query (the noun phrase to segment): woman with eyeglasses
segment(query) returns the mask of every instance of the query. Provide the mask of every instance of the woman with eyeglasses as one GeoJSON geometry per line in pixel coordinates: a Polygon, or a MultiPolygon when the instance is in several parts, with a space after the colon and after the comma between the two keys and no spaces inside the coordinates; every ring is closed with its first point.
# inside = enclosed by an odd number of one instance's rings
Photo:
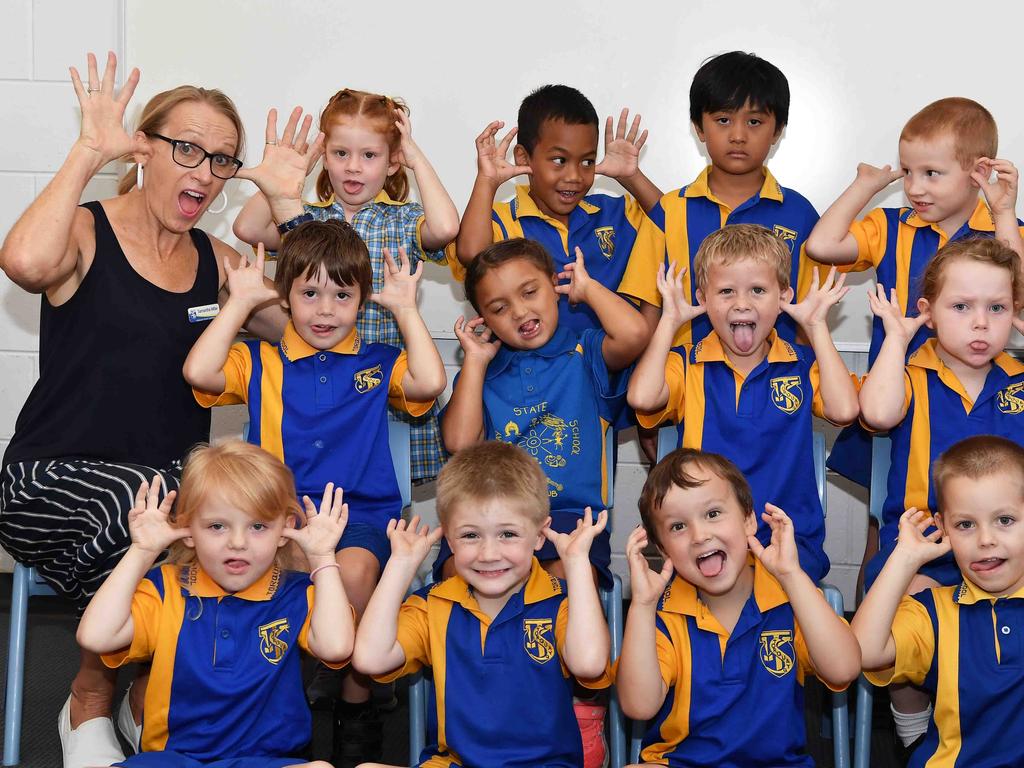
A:
{"type": "MultiPolygon", "coordinates": [[[[144,108],[137,131],[128,133],[121,122],[140,75],[133,69],[120,91],[115,91],[116,58],[110,53],[101,79],[94,55],[89,54],[86,84],[73,67],[70,74],[81,108],[81,133],[56,175],[11,229],[0,251],[0,267],[15,284],[41,296],[39,378],[17,418],[15,433],[4,455],[0,502],[0,544],[20,562],[35,566],[48,583],[82,610],[129,545],[127,518],[138,486],[158,473],[167,492],[177,488],[183,456],[195,443],[209,440],[210,412],[198,406],[181,372],[185,357],[226,295],[224,262],[237,266],[241,257],[233,248],[195,227],[241,166],[243,128],[234,104],[220,91],[183,86],[155,95],[144,108]],[[92,177],[119,158],[135,162],[113,198],[78,205],[92,177]]],[[[108,765],[124,759],[116,739],[111,716],[116,673],[103,667],[98,656],[83,651],[79,670],[59,721],[65,767],[108,765]]],[[[273,300],[251,315],[247,330],[269,340],[278,340],[286,318],[273,300]]],[[[137,744],[142,697],[136,685],[131,708],[122,703],[117,723],[131,744],[137,744]]]]}

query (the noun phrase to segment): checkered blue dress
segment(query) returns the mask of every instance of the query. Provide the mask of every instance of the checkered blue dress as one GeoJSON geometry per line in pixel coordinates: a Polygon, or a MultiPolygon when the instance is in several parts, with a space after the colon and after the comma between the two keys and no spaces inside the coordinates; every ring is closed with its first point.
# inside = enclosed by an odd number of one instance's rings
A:
{"type": "MultiPolygon", "coordinates": [[[[383,289],[384,247],[396,256],[399,246],[404,247],[415,268],[419,261],[424,259],[439,265],[448,264],[444,250],[426,251],[421,246],[419,231],[424,219],[423,206],[415,202],[396,202],[383,191],[371,203],[358,212],[350,223],[367,245],[373,270],[372,291],[379,292],[383,289]]],[[[444,452],[438,422],[438,408],[437,404],[421,418],[391,410],[392,415],[411,424],[411,460],[413,481],[425,482],[437,476],[444,462],[444,452]]],[[[389,311],[373,302],[367,301],[360,312],[356,324],[359,335],[368,343],[384,343],[404,349],[404,344],[396,322],[389,311]]],[[[332,198],[325,202],[305,203],[305,210],[319,220],[337,219],[346,220],[343,207],[332,198]]]]}

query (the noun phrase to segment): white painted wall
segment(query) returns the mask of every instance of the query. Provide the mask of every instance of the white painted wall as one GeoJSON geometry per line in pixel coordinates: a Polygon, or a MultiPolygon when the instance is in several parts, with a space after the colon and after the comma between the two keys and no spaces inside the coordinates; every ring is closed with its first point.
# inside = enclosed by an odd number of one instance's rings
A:
{"type": "MultiPolygon", "coordinates": [[[[641,160],[648,175],[667,191],[693,179],[706,161],[686,117],[689,81],[703,58],[732,48],[753,51],[777,64],[788,75],[793,97],[789,126],[769,162],[779,181],[804,193],[821,212],[852,179],[858,161],[895,162],[898,131],[907,117],[928,102],[947,95],[967,95],[987,105],[1001,126],[1001,156],[1024,162],[1024,137],[1012,75],[1018,68],[1016,49],[993,38],[957,36],[948,19],[962,18],[962,3],[939,0],[927,8],[869,0],[856,4],[695,0],[685,3],[544,2],[523,0],[502,12],[463,0],[440,3],[391,2],[386,6],[317,0],[264,2],[179,0],[171,4],[139,0],[5,0],[0,27],[0,103],[6,104],[0,144],[0,235],[45,184],[76,136],[78,119],[66,66],[84,66],[84,51],[114,49],[125,66],[140,66],[143,77],[129,114],[133,121],[150,95],[184,82],[223,88],[239,105],[249,136],[248,164],[258,161],[266,110],[301,104],[316,114],[332,92],[347,85],[402,96],[411,107],[415,134],[461,210],[468,196],[475,171],[473,139],[490,119],[514,121],[520,98],[543,82],[564,82],[583,89],[603,116],[625,105],[642,113],[652,136],[641,160]]],[[[37,374],[38,301],[0,278],[0,450],[10,437],[17,413],[37,374]]],[[[833,578],[852,599],[852,578],[863,548],[865,501],[830,482],[827,549],[833,561],[833,578]]],[[[457,365],[451,323],[462,310],[460,289],[434,268],[423,287],[423,309],[453,376],[457,365]]],[[[636,519],[635,505],[645,474],[632,440],[619,450],[616,551],[636,519]]],[[[869,325],[863,290],[847,298],[835,319],[835,334],[853,370],[861,372],[869,325]]],[[[231,182],[227,212],[202,222],[211,232],[233,242],[229,224],[253,188],[246,182],[231,182]]],[[[215,419],[215,434],[236,434],[244,417],[238,409],[220,409],[215,419]]],[[[1019,29],[1024,15],[1019,5],[1005,4],[998,15],[1000,28],[1019,29]]],[[[110,195],[114,177],[99,177],[87,197],[110,195]]],[[[896,184],[872,204],[900,205],[903,191],[896,184]]],[[[417,512],[432,510],[432,487],[417,489],[417,512]]],[[[616,184],[601,179],[597,188],[618,193],[616,184]]]]}

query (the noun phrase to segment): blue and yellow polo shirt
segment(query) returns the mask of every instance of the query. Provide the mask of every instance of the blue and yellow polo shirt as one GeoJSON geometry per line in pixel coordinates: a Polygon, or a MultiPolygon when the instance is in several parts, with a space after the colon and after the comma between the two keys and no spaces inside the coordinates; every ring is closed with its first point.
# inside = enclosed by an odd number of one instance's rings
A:
{"type": "MultiPolygon", "coordinates": [[[[628,264],[635,259],[648,263],[661,249],[660,235],[639,204],[631,196],[619,197],[602,194],[588,194],[570,214],[568,226],[542,212],[529,194],[529,185],[517,185],[515,197],[511,201],[494,204],[492,215],[493,242],[522,237],[540,242],[552,256],[557,272],[566,264],[575,260],[575,247],[581,248],[588,274],[611,291],[629,293],[620,287],[628,264]]],[[[577,331],[602,328],[593,309],[584,304],[570,306],[566,297],[559,296],[560,323],[577,331]]],[[[656,292],[656,270],[647,276],[644,293],[656,292]]]]}
{"type": "Polygon", "coordinates": [[[667,697],[643,739],[640,762],[677,766],[717,766],[721,768],[747,768],[751,766],[814,766],[813,760],[806,754],[803,691],[805,677],[815,673],[804,639],[787,596],[777,580],[752,556],[747,559],[754,571],[754,587],[731,634],[726,631],[698,596],[695,588],[676,574],[660,600],[656,621],[656,645],[661,677],[668,689],[667,697]]]}
{"type": "MultiPolygon", "coordinates": [[[[760,225],[772,231],[786,242],[792,254],[790,281],[797,301],[801,300],[811,288],[814,269],[820,269],[822,276],[828,272],[805,256],[804,244],[819,217],[811,203],[795,191],[781,187],[767,168],[763,168],[765,178],[760,192],[733,209],[714,196],[708,183],[712,167],[708,166],[691,184],[664,195],[648,215],[664,236],[663,247],[650,259],[631,262],[619,290],[660,308],[661,302],[654,277],[661,263],[685,265],[687,270],[683,277],[684,288],[691,304],[697,305],[696,286],[692,279],[694,258],[701,244],[708,235],[731,224],[747,223],[760,225]]],[[[675,345],[690,344],[707,336],[712,329],[709,319],[702,314],[680,329],[674,340],[675,345]]],[[[797,337],[797,324],[783,312],[775,325],[784,340],[794,342],[797,337]]]]}
{"type": "MultiPolygon", "coordinates": [[[[999,435],[1024,446],[1024,365],[1003,351],[994,359],[982,390],[976,401],[972,402],[956,375],[937,355],[935,339],[928,339],[909,357],[905,370],[905,415],[902,421],[889,431],[891,442],[891,463],[887,485],[887,495],[883,506],[879,553],[868,566],[867,576],[872,580],[895,545],[899,519],[905,510],[914,507],[922,510],[937,511],[937,504],[931,482],[930,467],[939,455],[959,441],[971,436],[985,434],[999,435]]],[[[946,563],[944,582],[953,577],[952,556],[948,555],[925,566],[923,572],[928,573],[942,563],[946,563]]]]}
{"type": "Polygon", "coordinates": [[[101,656],[105,665],[114,668],[133,662],[153,662],[145,697],[142,747],[143,752],[171,750],[204,762],[228,757],[297,756],[311,740],[311,718],[303,687],[299,649],[308,653],[307,637],[315,592],[307,574],[272,568],[246,590],[227,593],[197,565],[164,565],[148,572],[132,598],[133,640],[128,649],[101,656]]]}
{"type": "Polygon", "coordinates": [[[596,512],[607,506],[609,471],[605,441],[613,438],[608,425],[619,425],[629,412],[624,402],[629,372],[609,373],[601,348],[606,334],[601,330],[574,331],[560,323],[550,340],[537,350],[517,350],[503,345],[488,366],[483,387],[484,439],[495,439],[515,444],[524,449],[538,461],[547,478],[552,511],[566,511],[581,515],[587,505],[596,512]]]}
{"type": "Polygon", "coordinates": [[[891,632],[897,651],[893,668],[864,673],[874,685],[884,686],[894,682],[908,682],[926,689],[934,697],[934,711],[924,740],[910,758],[909,768],[940,768],[958,766],[989,768],[1024,765],[1024,687],[1021,683],[1024,666],[1024,588],[1008,595],[992,595],[966,579],[957,585],[929,589],[912,596],[903,597],[895,616],[891,632]]]}
{"type": "MultiPolygon", "coordinates": [[[[967,222],[958,230],[950,235],[942,231],[936,223],[926,222],[910,207],[873,209],[862,219],[853,223],[849,229],[858,245],[858,257],[855,263],[841,267],[844,272],[862,271],[874,267],[876,274],[876,281],[884,286],[887,295],[894,288],[905,314],[916,316],[920,282],[926,267],[939,248],[950,242],[969,237],[995,237],[995,225],[991,211],[984,199],[979,198],[974,211],[967,222]]],[[[880,318],[873,316],[869,363],[874,362],[885,336],[880,318]]],[[[908,353],[913,353],[933,332],[925,326],[916,333],[908,348],[908,353]]]]}
{"type": "Polygon", "coordinates": [[[294,473],[298,496],[307,495],[318,504],[327,481],[343,488],[350,513],[349,523],[368,523],[385,527],[388,520],[401,515],[401,499],[388,442],[387,404],[416,416],[426,413],[434,402],[407,401],[401,383],[407,369],[406,352],[385,344],[364,344],[356,330],[330,350],[317,350],[302,339],[289,321],[279,346],[256,340],[233,344],[223,370],[226,380],[224,393],[215,395],[193,388],[194,397],[203,407],[247,403],[250,417],[248,439],[284,462],[294,473]]]}
{"type": "Polygon", "coordinates": [[[697,345],[674,348],[667,357],[665,373],[670,398],[661,412],[636,414],[642,427],[654,427],[667,419],[678,425],[678,446],[719,453],[734,462],[750,483],[758,516],[758,539],[767,546],[770,540],[770,528],[759,518],[767,501],[781,507],[793,519],[802,568],[815,582],[823,578],[831,566],[824,551],[824,516],[813,471],[813,416],[823,417],[818,368],[812,348],[785,342],[776,330],[768,337],[770,347],[766,358],[745,377],[733,367],[717,334],[713,331],[697,345]]]}
{"type": "MultiPolygon", "coordinates": [[[[432,674],[435,694],[433,717],[436,742],[427,746],[418,763],[433,768],[456,765],[480,766],[576,768],[582,764],[582,742],[573,709],[573,678],[562,658],[568,619],[568,603],[564,583],[546,572],[534,557],[528,580],[493,619],[481,610],[468,584],[459,575],[417,591],[404,602],[399,613],[397,636],[406,658],[403,667],[375,679],[386,683],[428,666],[432,674]]],[[[589,688],[605,688],[611,683],[607,676],[595,681],[579,681],[589,688]]]]}

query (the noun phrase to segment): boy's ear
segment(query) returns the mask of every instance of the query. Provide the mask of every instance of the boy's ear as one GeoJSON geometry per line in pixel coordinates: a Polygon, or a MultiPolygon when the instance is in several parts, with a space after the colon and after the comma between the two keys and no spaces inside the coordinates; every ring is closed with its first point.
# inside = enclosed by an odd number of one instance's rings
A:
{"type": "Polygon", "coordinates": [[[182,542],[189,548],[195,549],[193,537],[189,536],[182,539],[182,542]]]}
{"type": "Polygon", "coordinates": [[[925,324],[928,328],[934,330],[934,326],[930,314],[930,302],[925,297],[920,297],[917,302],[917,308],[920,315],[928,315],[925,324]]]}
{"type": "Polygon", "coordinates": [[[943,523],[942,517],[942,513],[938,512],[933,512],[933,518],[935,525],[942,533],[943,537],[947,536],[943,523]]]}
{"type": "Polygon", "coordinates": [[[706,306],[706,299],[703,288],[697,288],[695,292],[695,296],[700,306],[706,306]]]}
{"type": "Polygon", "coordinates": [[[544,529],[549,528],[551,523],[551,518],[549,515],[544,521],[538,530],[538,536],[537,541],[535,544],[534,551],[538,551],[543,547],[547,540],[544,534],[544,529]]]}
{"type": "Polygon", "coordinates": [[[398,172],[401,167],[401,163],[396,159],[396,155],[392,154],[389,159],[389,164],[387,174],[388,178],[389,177],[398,172]]]}
{"type": "Polygon", "coordinates": [[[692,122],[692,124],[699,140],[703,143],[705,142],[705,135],[702,126],[703,116],[702,114],[701,122],[692,122]]]}
{"type": "Polygon", "coordinates": [[[529,154],[524,146],[520,144],[516,144],[513,149],[513,157],[516,165],[530,165],[530,158],[529,154]]]}
{"type": "Polygon", "coordinates": [[[758,516],[756,510],[751,510],[744,518],[744,532],[747,536],[756,535],[758,528],[758,516]]]}
{"type": "Polygon", "coordinates": [[[792,286],[790,286],[780,292],[780,297],[783,303],[791,303],[794,297],[794,291],[792,286]]]}

